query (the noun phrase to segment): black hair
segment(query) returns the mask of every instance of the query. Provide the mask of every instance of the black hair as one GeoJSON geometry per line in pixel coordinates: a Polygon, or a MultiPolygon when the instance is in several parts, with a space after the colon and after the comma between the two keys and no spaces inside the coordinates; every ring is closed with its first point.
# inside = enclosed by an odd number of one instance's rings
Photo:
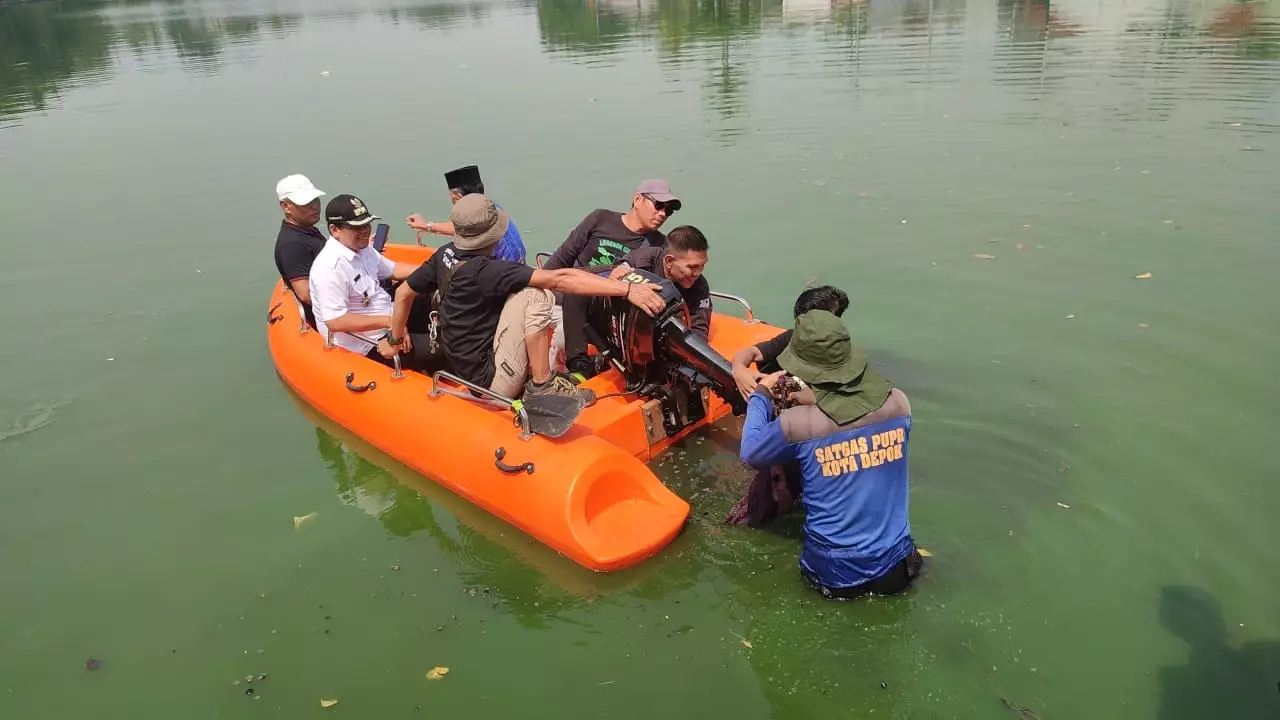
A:
{"type": "Polygon", "coordinates": [[[457,194],[462,197],[472,194],[485,194],[485,188],[483,182],[478,181],[474,183],[461,183],[456,187],[450,189],[457,194]]]}
{"type": "Polygon", "coordinates": [[[833,286],[826,285],[808,289],[801,293],[796,300],[794,308],[794,314],[797,318],[801,315],[812,310],[825,310],[831,312],[838,317],[843,315],[849,305],[849,299],[846,293],[833,286]]]}
{"type": "Polygon", "coordinates": [[[702,232],[692,225],[686,225],[675,228],[668,233],[664,245],[664,252],[670,254],[689,252],[708,252],[709,246],[708,240],[702,232]]]}

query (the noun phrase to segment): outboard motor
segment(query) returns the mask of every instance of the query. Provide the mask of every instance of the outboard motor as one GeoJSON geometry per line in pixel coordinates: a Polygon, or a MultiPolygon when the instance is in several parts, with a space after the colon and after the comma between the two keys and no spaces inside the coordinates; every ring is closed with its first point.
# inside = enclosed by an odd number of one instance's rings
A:
{"type": "MultiPolygon", "coordinates": [[[[586,327],[588,339],[620,364],[630,389],[635,388],[641,396],[661,400],[664,428],[669,436],[706,416],[705,393],[708,389],[721,397],[737,415],[745,412],[746,403],[737,391],[730,362],[690,329],[690,312],[677,286],[670,281],[644,270],[635,270],[627,276],[632,281],[640,279],[660,286],[666,308],[653,318],[622,298],[611,298],[603,306],[607,310],[608,337],[601,337],[591,321],[586,327]]],[[[596,320],[604,320],[598,313],[593,313],[596,320]]]]}

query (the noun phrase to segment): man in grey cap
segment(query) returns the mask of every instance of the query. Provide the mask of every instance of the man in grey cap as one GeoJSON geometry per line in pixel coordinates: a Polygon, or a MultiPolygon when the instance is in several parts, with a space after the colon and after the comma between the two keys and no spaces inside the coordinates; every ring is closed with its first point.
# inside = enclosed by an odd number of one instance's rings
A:
{"type": "Polygon", "coordinates": [[[576,269],[536,270],[525,265],[493,258],[493,253],[509,226],[509,219],[486,195],[472,194],[459,199],[452,211],[454,238],[407,278],[397,291],[387,347],[381,349],[384,355],[412,351],[414,339],[405,331],[414,299],[420,295],[433,296],[439,323],[439,336],[449,368],[460,377],[513,399],[523,394],[551,394],[576,396],[584,405],[594,401],[594,394],[549,369],[549,332],[552,323],[553,291],[581,295],[626,297],[631,303],[652,315],[666,307],[655,284],[634,284],[576,269]]]}
{"type": "Polygon", "coordinates": [[[624,213],[599,208],[586,216],[542,267],[548,270],[570,267],[580,267],[599,272],[609,270],[628,253],[646,244],[660,248],[666,239],[659,229],[682,205],[665,180],[653,179],[642,182],[634,192],[630,210],[624,213]]]}
{"type": "MultiPolygon", "coordinates": [[[[625,213],[604,209],[596,209],[584,218],[542,267],[547,270],[574,267],[580,267],[596,273],[607,272],[630,252],[644,246],[663,247],[666,237],[658,230],[682,205],[665,180],[652,179],[641,182],[633,194],[631,208],[625,213]]],[[[566,323],[573,328],[581,328],[587,321],[575,308],[569,308],[569,317],[563,317],[563,308],[558,304],[555,310],[555,333],[553,339],[552,362],[556,367],[562,363],[565,350],[564,328],[566,323]]]]}

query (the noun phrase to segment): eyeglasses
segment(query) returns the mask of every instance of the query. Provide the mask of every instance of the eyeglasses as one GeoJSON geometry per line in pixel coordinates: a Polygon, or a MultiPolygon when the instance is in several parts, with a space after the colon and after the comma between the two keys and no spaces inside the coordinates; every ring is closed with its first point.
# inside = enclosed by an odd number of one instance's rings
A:
{"type": "Polygon", "coordinates": [[[673,214],[679,210],[681,206],[679,200],[667,201],[658,201],[648,194],[642,195],[652,204],[657,212],[664,212],[669,216],[673,214]]]}

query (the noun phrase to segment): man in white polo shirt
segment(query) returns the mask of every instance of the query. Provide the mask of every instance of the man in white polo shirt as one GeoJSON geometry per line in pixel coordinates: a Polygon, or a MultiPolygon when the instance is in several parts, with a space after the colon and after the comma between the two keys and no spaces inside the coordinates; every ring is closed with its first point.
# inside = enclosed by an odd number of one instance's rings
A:
{"type": "MultiPolygon", "coordinates": [[[[326,338],[330,331],[334,331],[334,344],[384,364],[389,364],[375,348],[390,328],[393,300],[380,283],[384,279],[403,280],[417,268],[414,264],[394,262],[385,258],[370,245],[372,224],[378,217],[371,214],[362,200],[352,195],[344,194],[335,197],[327,204],[325,214],[330,236],[312,265],[309,278],[311,298],[318,331],[326,338]]],[[[415,368],[426,356],[420,358],[416,353],[403,358],[405,367],[415,368]]],[[[430,345],[424,337],[422,346],[430,345]]],[[[387,346],[387,354],[394,352],[387,346]]]]}

